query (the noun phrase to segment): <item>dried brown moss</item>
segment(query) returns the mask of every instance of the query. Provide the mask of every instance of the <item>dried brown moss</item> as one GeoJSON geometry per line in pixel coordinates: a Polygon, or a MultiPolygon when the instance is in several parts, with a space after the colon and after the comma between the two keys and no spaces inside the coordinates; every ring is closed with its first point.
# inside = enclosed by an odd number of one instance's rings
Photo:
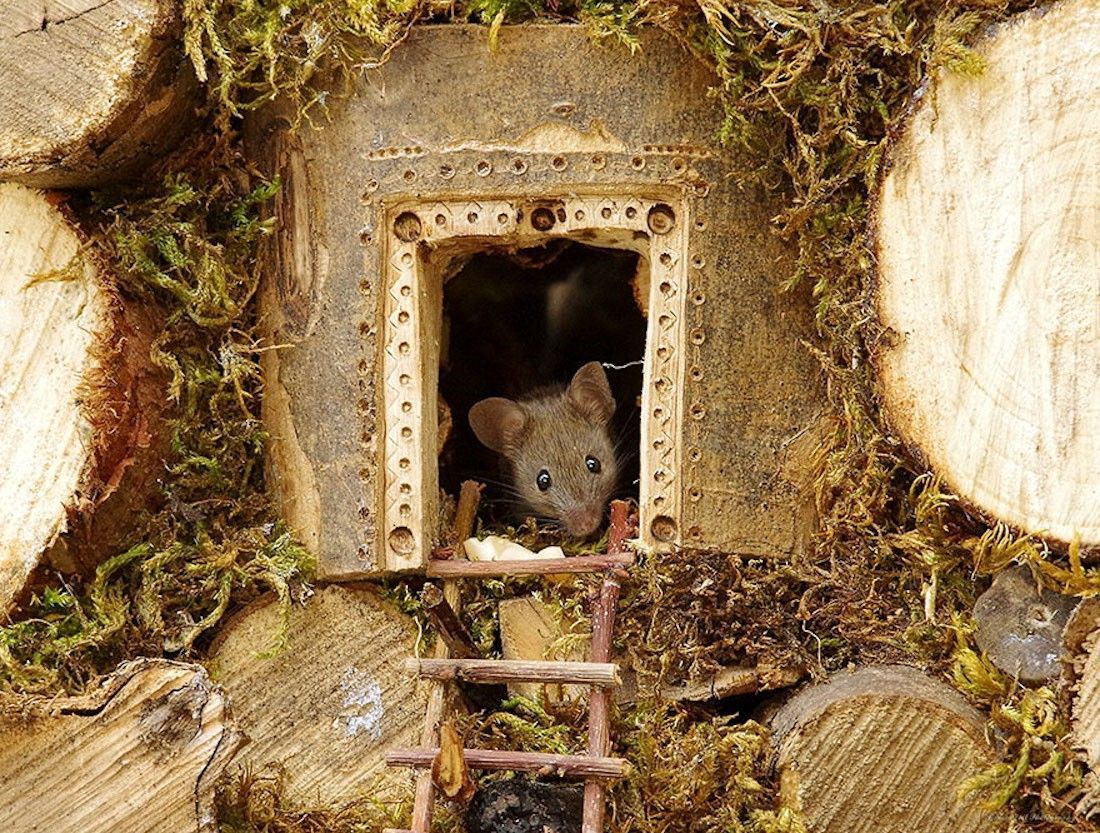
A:
{"type": "MultiPolygon", "coordinates": [[[[478,0],[458,5],[410,0],[186,0],[187,50],[200,73],[209,75],[212,104],[223,132],[242,111],[284,94],[320,121],[327,96],[341,92],[319,85],[321,67],[341,66],[347,73],[383,59],[416,21],[472,18],[493,26],[525,19],[582,19],[633,49],[639,25],[659,26],[673,33],[717,71],[716,103],[726,115],[722,138],[756,158],[760,180],[785,198],[775,229],[798,246],[797,267],[784,283],[811,285],[818,331],[814,344],[833,408],[816,494],[823,530],[813,555],[795,564],[754,563],[729,555],[686,553],[641,564],[624,590],[619,640],[646,689],[699,679],[723,665],[759,662],[791,663],[812,671],[916,655],[936,669],[963,662],[951,617],[969,611],[977,589],[973,577],[1015,560],[1030,560],[1053,584],[1076,593],[1096,592],[1097,578],[1072,551],[1067,558],[973,519],[909,457],[881,420],[869,360],[878,337],[869,303],[872,258],[866,239],[868,208],[884,146],[925,74],[938,66],[967,73],[982,70],[966,43],[987,24],[1030,6],[1031,1],[854,0],[840,4],[805,0],[730,0],[546,3],[524,0],[478,0]]],[[[288,593],[307,559],[275,526],[262,496],[257,400],[261,392],[248,309],[263,226],[255,209],[265,194],[238,159],[220,177],[171,179],[158,194],[100,205],[116,255],[127,267],[132,293],[149,293],[178,311],[155,356],[171,372],[184,419],[177,426],[165,507],[140,538],[85,588],[51,587],[40,599],[30,620],[0,631],[0,675],[13,688],[74,687],[128,651],[186,648],[241,595],[269,583],[288,593]]],[[[776,807],[762,762],[763,734],[754,724],[730,722],[714,714],[651,703],[622,713],[620,741],[637,765],[635,778],[616,792],[616,829],[652,833],[711,829],[798,830],[798,819],[776,807]]],[[[1048,702],[1003,687],[983,700],[1001,734],[1006,767],[971,785],[985,797],[1015,803],[1027,819],[1020,829],[1043,830],[1075,824],[1065,799],[1075,789],[1065,760],[1046,769],[1063,737],[1048,702]],[[1028,744],[1044,746],[1046,758],[1019,763],[1028,744]]],[[[382,823],[363,808],[299,812],[281,803],[277,780],[253,780],[225,798],[223,819],[227,830],[372,830],[382,823]]],[[[549,720],[514,707],[469,724],[488,743],[567,744],[559,718],[549,720]]],[[[497,600],[535,585],[487,582],[466,607],[483,646],[496,639],[491,612],[497,600]]],[[[583,579],[544,590],[565,616],[580,621],[589,584],[583,579]]],[[[956,680],[965,690],[975,676],[956,680]]]]}

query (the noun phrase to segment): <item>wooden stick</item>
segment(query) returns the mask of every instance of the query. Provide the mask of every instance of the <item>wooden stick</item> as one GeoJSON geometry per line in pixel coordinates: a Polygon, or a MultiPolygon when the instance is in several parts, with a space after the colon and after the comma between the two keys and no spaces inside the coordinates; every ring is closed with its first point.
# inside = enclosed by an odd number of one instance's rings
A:
{"type": "Polygon", "coordinates": [[[462,481],[456,512],[454,525],[456,538],[455,551],[458,556],[465,557],[464,542],[473,534],[482,491],[484,487],[481,483],[471,480],[462,481]]]}
{"type": "Polygon", "coordinates": [[[451,658],[478,658],[480,654],[472,638],[455,611],[445,598],[444,591],[434,584],[428,583],[422,589],[420,598],[430,622],[448,648],[451,658]]]}
{"type": "Polygon", "coordinates": [[[634,561],[633,553],[621,552],[616,554],[557,558],[491,561],[481,562],[458,559],[448,560],[438,559],[430,561],[427,567],[427,576],[452,578],[467,577],[479,578],[526,575],[544,575],[600,572],[610,568],[629,567],[634,561]]]}
{"type": "MultiPolygon", "coordinates": [[[[559,775],[565,777],[592,778],[618,778],[626,776],[631,771],[628,762],[621,758],[520,752],[505,750],[464,749],[463,754],[469,767],[473,769],[492,770],[506,770],[559,775]]],[[[439,752],[439,748],[397,748],[386,753],[386,763],[390,766],[430,767],[439,752]]]]}
{"type": "MultiPolygon", "coordinates": [[[[591,658],[593,662],[606,663],[610,661],[614,626],[620,589],[619,577],[611,570],[605,576],[593,615],[591,658]]],[[[589,756],[606,757],[610,744],[610,692],[606,689],[593,687],[589,700],[589,756]]],[[[603,783],[595,779],[587,779],[585,783],[582,824],[582,833],[603,833],[605,816],[605,793],[603,783]]],[[[629,534],[629,505],[622,501],[613,501],[611,505],[611,518],[609,534],[609,553],[613,555],[622,552],[629,534]]]]}
{"type": "MultiPolygon", "coordinates": [[[[430,768],[417,774],[416,785],[410,833],[430,833],[434,804],[434,785],[430,768]]],[[[440,742],[439,728],[446,712],[449,693],[447,683],[439,682],[432,686],[425,715],[424,727],[421,736],[421,743],[426,746],[438,746],[440,742]]],[[[436,647],[436,653],[445,656],[447,652],[446,644],[441,640],[436,647]]]]}
{"type": "MultiPolygon", "coordinates": [[[[436,659],[445,659],[454,653],[464,657],[460,647],[465,646],[473,656],[477,656],[476,647],[458,618],[461,607],[461,595],[458,581],[444,580],[442,592],[432,584],[427,597],[434,605],[425,604],[430,619],[442,636],[435,649],[436,659]],[[460,651],[452,650],[443,622],[449,623],[454,630],[451,635],[460,651]],[[432,618],[432,610],[437,611],[437,618],[432,618]]],[[[442,680],[433,685],[426,711],[421,741],[423,746],[433,748],[440,745],[440,727],[449,707],[453,694],[450,683],[442,680]]],[[[430,833],[434,807],[435,791],[432,773],[430,767],[417,774],[411,829],[400,833],[430,833]]],[[[464,481],[461,488],[459,502],[456,508],[455,533],[459,546],[472,532],[482,487],[473,481],[464,481]]]]}
{"type": "Polygon", "coordinates": [[[412,658],[406,661],[406,667],[409,672],[430,679],[450,681],[460,679],[476,683],[519,682],[536,682],[556,684],[580,684],[601,687],[614,687],[621,683],[617,664],[607,663],[520,660],[437,659],[422,659],[412,658]]]}
{"type": "MultiPolygon", "coordinates": [[[[437,682],[432,687],[426,711],[421,743],[427,747],[437,747],[440,743],[440,726],[447,712],[452,694],[449,683],[437,682]]],[[[410,833],[430,833],[434,807],[435,789],[430,767],[418,773],[417,777],[410,833]]],[[[461,601],[457,581],[444,581],[442,598],[456,618],[461,601]]],[[[447,641],[442,637],[435,647],[436,658],[446,659],[450,653],[447,641]]]]}

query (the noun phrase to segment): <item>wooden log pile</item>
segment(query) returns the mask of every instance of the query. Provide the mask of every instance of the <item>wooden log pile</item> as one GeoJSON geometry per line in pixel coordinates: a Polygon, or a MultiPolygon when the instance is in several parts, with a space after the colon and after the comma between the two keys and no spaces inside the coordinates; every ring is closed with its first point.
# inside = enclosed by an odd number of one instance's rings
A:
{"type": "MultiPolygon", "coordinates": [[[[430,561],[433,530],[385,527],[364,485],[408,468],[407,457],[384,462],[385,424],[365,432],[327,423],[324,397],[300,394],[337,386],[343,412],[377,418],[377,392],[355,386],[381,375],[378,321],[360,322],[323,300],[331,247],[348,300],[362,291],[383,311],[378,288],[354,271],[375,231],[356,212],[372,189],[339,194],[331,239],[309,234],[320,217],[308,167],[333,168],[284,135],[271,146],[300,191],[281,197],[279,215],[288,225],[276,247],[288,270],[262,292],[294,338],[333,327],[304,364],[283,343],[263,357],[274,383],[265,402],[273,444],[273,486],[307,542],[324,549],[330,581],[295,599],[287,621],[278,600],[265,596],[231,616],[196,664],[151,658],[126,662],[80,697],[0,697],[0,831],[215,831],[217,784],[253,770],[280,769],[287,802],[339,806],[364,797],[416,796],[410,829],[429,831],[436,794],[462,801],[478,788],[471,771],[504,770],[536,777],[494,782],[473,798],[470,830],[606,830],[625,822],[606,811],[606,784],[632,772],[612,733],[614,709],[632,706],[631,672],[612,636],[621,587],[639,558],[625,540],[625,503],[615,508],[608,553],[536,560],[472,562],[462,557],[462,542],[476,531],[478,487],[463,486],[453,533],[430,561]],[[467,748],[455,728],[464,685],[501,685],[547,705],[588,697],[587,754],[467,748]],[[589,631],[567,657],[548,655],[563,635],[548,603],[531,595],[499,603],[500,658],[486,658],[463,618],[458,579],[550,581],[562,573],[602,576],[589,631]],[[418,625],[363,576],[376,576],[398,566],[420,593],[407,597],[438,639],[431,655],[420,655],[418,625]],[[583,782],[583,790],[539,782],[548,774],[583,782]],[[331,386],[335,354],[347,374],[331,386]]],[[[1089,594],[1079,549],[1100,544],[1100,148],[1092,105],[1100,95],[1100,10],[1092,0],[1062,0],[1044,13],[1024,15],[984,35],[975,48],[986,68],[982,75],[935,74],[890,143],[874,206],[876,370],[885,418],[917,458],[943,478],[973,515],[1025,534],[1070,563],[1065,573],[1089,594]]],[[[128,538],[136,513],[148,507],[167,449],[165,378],[149,357],[163,314],[122,294],[116,269],[83,229],[70,194],[40,189],[117,185],[144,173],[180,145],[202,91],[181,51],[179,4],[162,0],[45,0],[0,8],[0,449],[0,615],[18,622],[23,605],[56,572],[87,577],[128,538]]],[[[948,684],[914,667],[887,665],[849,669],[780,696],[807,676],[807,668],[746,665],[710,669],[701,679],[658,689],[660,704],[715,715],[749,706],[768,718],[777,802],[809,833],[1004,833],[1018,823],[1010,809],[981,807],[959,785],[999,762],[987,718],[948,684]]],[[[660,454],[700,480],[665,494],[670,469],[656,468],[654,494],[678,505],[638,533],[653,551],[734,540],[752,557],[801,555],[812,523],[801,449],[789,428],[812,436],[816,385],[791,329],[780,352],[799,356],[785,387],[800,390],[791,414],[761,409],[771,439],[756,448],[740,414],[709,379],[696,400],[674,400],[678,435],[654,434],[660,454]],[[733,425],[741,444],[736,490],[697,487],[716,481],[733,425]],[[779,446],[799,449],[798,475],[781,473],[779,446]]],[[[1082,778],[1079,817],[1100,816],[1100,603],[1044,588],[1040,567],[1017,565],[999,572],[973,609],[976,645],[1012,690],[1048,691],[1062,705],[1082,778]]],[[[728,318],[701,289],[659,321],[706,314],[679,344],[713,351],[728,318]]],[[[553,174],[621,151],[619,138],[555,123],[544,132],[602,150],[547,161],[553,174]]],[[[667,262],[703,274],[714,297],[730,300],[735,285],[685,249],[667,262]]],[[[498,212],[464,211],[472,229],[519,222],[511,207],[538,195],[507,193],[498,212]]],[[[661,203],[655,219],[631,230],[600,228],[613,241],[668,235],[674,222],[661,203]]],[[[634,187],[670,152],[649,144],[624,166],[634,187]]],[[[392,477],[384,517],[404,525],[402,482],[392,477]]],[[[491,145],[494,154],[535,154],[526,138],[491,145]]],[[[590,210],[578,201],[570,214],[549,212],[548,229],[590,210]]],[[[693,363],[675,378],[702,383],[707,366],[693,363]]],[[[686,284],[656,283],[656,298],[690,292],[686,284]]],[[[742,350],[736,361],[751,369],[772,359],[742,350]]],[[[450,202],[438,210],[438,227],[456,223],[450,202]]],[[[471,161],[483,148],[471,142],[454,152],[471,161]]],[[[434,473],[423,505],[437,511],[434,473]]],[[[672,376],[660,376],[653,388],[667,398],[672,376]]],[[[346,126],[311,149],[347,139],[346,126]]],[[[384,161],[424,155],[411,145],[384,161]]],[[[706,148],[693,150],[701,167],[714,161],[706,148]]],[[[494,181],[475,159],[470,176],[494,181]]],[[[659,426],[668,414],[660,407],[646,417],[659,426]]]]}

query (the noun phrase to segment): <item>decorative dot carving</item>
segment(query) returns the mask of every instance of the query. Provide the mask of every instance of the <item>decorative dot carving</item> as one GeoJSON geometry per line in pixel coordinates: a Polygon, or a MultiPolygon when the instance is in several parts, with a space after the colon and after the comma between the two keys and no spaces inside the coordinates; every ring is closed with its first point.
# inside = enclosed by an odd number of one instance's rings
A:
{"type": "MultiPolygon", "coordinates": [[[[687,283],[690,228],[687,204],[664,195],[662,200],[575,193],[496,200],[428,200],[391,207],[388,213],[384,282],[386,286],[383,341],[385,430],[383,534],[389,543],[390,557],[412,569],[423,563],[430,542],[420,538],[433,533],[437,519],[434,468],[436,413],[425,413],[427,386],[436,382],[422,331],[422,315],[436,315],[438,310],[420,308],[426,295],[417,247],[425,243],[435,246],[448,239],[473,237],[537,245],[540,238],[567,237],[589,241],[631,240],[653,266],[648,311],[650,321],[642,409],[643,476],[641,482],[642,530],[654,530],[655,544],[675,544],[680,521],[681,446],[687,347],[684,323],[690,292],[687,283]],[[654,235],[649,227],[650,210],[656,205],[668,206],[675,205],[675,220],[666,234],[654,235]],[[421,237],[395,232],[395,218],[405,217],[405,228],[412,224],[410,214],[420,220],[421,237]],[[549,218],[542,229],[530,221],[535,209],[549,208],[549,218]]],[[[475,173],[488,175],[483,167],[475,173]]]]}

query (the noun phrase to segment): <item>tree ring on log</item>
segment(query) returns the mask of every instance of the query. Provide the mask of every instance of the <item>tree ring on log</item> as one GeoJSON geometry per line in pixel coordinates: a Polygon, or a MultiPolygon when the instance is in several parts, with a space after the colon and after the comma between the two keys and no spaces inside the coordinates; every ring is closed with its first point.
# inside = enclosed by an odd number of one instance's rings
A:
{"type": "Polygon", "coordinates": [[[984,738],[984,718],[951,687],[907,666],[880,666],[839,673],[827,683],[806,688],[786,703],[772,720],[775,763],[779,773],[781,802],[801,815],[810,833],[1000,833],[1007,827],[1007,814],[983,811],[976,800],[959,799],[959,784],[992,764],[993,755],[984,738]]]}
{"type": "Polygon", "coordinates": [[[429,686],[406,671],[405,662],[415,652],[416,630],[410,620],[366,587],[328,585],[292,611],[286,648],[269,657],[272,639],[283,625],[280,608],[272,596],[261,597],[229,621],[211,647],[212,674],[229,692],[237,721],[251,741],[235,762],[257,771],[277,765],[285,771],[285,794],[290,803],[344,804],[367,790],[378,796],[407,778],[407,774],[385,767],[386,750],[419,742],[429,686]]]}
{"type": "Polygon", "coordinates": [[[195,122],[192,104],[198,100],[199,85],[180,48],[182,29],[179,3],[172,0],[46,0],[0,4],[0,138],[0,178],[43,187],[85,187],[110,183],[137,174],[180,139],[195,122]]]}
{"type": "Polygon", "coordinates": [[[884,332],[875,355],[887,419],[972,506],[1019,529],[1067,542],[1100,543],[1100,360],[1100,235],[1100,147],[1093,127],[1100,88],[1100,6],[1084,0],[1067,0],[1040,13],[1022,15],[994,30],[976,48],[986,67],[979,76],[939,72],[915,103],[905,128],[889,151],[873,226],[877,263],[877,310],[884,332]]]}
{"type": "Polygon", "coordinates": [[[0,697],[0,781],[4,786],[4,800],[0,802],[0,829],[7,831],[49,830],[53,833],[110,833],[114,831],[169,831],[215,833],[215,787],[224,768],[242,742],[224,692],[211,682],[202,666],[152,659],[141,659],[125,663],[86,696],[47,699],[0,697]]]}

